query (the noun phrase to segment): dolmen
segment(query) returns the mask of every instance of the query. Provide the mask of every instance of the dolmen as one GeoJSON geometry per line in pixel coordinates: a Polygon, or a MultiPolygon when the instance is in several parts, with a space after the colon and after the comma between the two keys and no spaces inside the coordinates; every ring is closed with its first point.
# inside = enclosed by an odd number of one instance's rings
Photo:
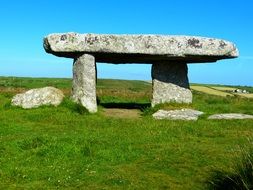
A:
{"type": "Polygon", "coordinates": [[[153,92],[151,105],[154,106],[158,104],[169,102],[188,103],[192,103],[192,94],[189,85],[187,64],[192,63],[198,63],[215,62],[218,60],[238,57],[238,51],[236,47],[233,43],[223,40],[203,37],[189,36],[153,35],[121,35],[99,34],[90,34],[65,33],[61,34],[51,34],[44,38],[44,48],[46,52],[61,57],[74,58],[73,71],[73,76],[72,97],[74,101],[80,103],[92,113],[97,112],[96,87],[97,72],[96,69],[96,62],[112,63],[116,64],[129,63],[152,64],[151,74],[152,78],[153,92]]]}

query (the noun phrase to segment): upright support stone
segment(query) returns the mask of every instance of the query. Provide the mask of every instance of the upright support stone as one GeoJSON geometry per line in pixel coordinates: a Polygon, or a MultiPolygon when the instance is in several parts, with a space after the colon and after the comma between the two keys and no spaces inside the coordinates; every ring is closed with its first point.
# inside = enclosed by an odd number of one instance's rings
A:
{"type": "Polygon", "coordinates": [[[158,104],[163,103],[169,102],[186,103],[191,103],[192,101],[192,94],[189,88],[188,74],[188,70],[187,65],[186,63],[170,62],[172,63],[159,62],[161,63],[154,63],[152,66],[152,78],[153,90],[152,107],[153,107],[158,104]]]}
{"type": "Polygon", "coordinates": [[[97,112],[96,90],[96,68],[95,57],[89,54],[83,54],[83,55],[74,60],[73,69],[73,76],[72,97],[75,102],[79,103],[85,107],[89,112],[93,113],[97,112]]]}

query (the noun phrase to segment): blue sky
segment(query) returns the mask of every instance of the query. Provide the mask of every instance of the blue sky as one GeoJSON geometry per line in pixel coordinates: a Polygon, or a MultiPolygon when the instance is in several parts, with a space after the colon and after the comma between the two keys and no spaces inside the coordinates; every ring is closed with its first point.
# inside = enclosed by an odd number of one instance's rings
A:
{"type": "MultiPolygon", "coordinates": [[[[1,0],[0,13],[0,76],[19,76],[42,77],[72,77],[72,60],[70,59],[56,57],[45,53],[42,43],[43,37],[51,33],[73,32],[86,33],[139,34],[194,35],[226,39],[235,43],[240,51],[240,57],[235,59],[220,61],[216,63],[202,64],[193,64],[189,65],[189,76],[190,82],[199,83],[209,83],[239,85],[253,85],[253,0],[154,0],[44,0],[40,1],[30,0],[1,0]]],[[[150,65],[124,65],[98,64],[98,74],[99,78],[115,78],[149,80],[151,79],[150,72],[150,65]]]]}

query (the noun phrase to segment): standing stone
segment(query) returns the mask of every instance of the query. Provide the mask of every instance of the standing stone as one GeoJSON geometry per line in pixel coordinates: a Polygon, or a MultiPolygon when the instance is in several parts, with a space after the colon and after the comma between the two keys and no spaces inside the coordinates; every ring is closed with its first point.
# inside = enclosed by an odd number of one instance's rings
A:
{"type": "Polygon", "coordinates": [[[188,71],[187,64],[185,63],[180,63],[176,62],[166,63],[160,62],[162,63],[154,63],[152,66],[152,76],[153,90],[152,107],[153,107],[158,104],[163,103],[169,102],[186,103],[191,103],[192,101],[192,94],[189,87],[188,75],[188,71]]]}
{"type": "Polygon", "coordinates": [[[89,54],[85,54],[81,56],[74,60],[73,69],[73,80],[72,93],[72,97],[75,102],[79,103],[85,107],[89,112],[93,113],[97,112],[96,90],[96,65],[94,56],[93,56],[89,54]]]}

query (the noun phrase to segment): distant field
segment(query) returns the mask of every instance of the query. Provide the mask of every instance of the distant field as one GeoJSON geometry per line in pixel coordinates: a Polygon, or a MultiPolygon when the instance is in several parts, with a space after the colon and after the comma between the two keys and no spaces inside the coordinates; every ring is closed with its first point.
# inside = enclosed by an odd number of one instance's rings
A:
{"type": "Polygon", "coordinates": [[[220,87],[216,86],[211,86],[211,88],[216,89],[222,91],[232,91],[237,89],[238,88],[230,87],[222,87],[218,86],[220,87]]]}
{"type": "Polygon", "coordinates": [[[253,98],[253,93],[249,93],[251,94],[238,94],[241,96],[249,98],[253,98]]]}
{"type": "Polygon", "coordinates": [[[215,87],[209,88],[211,87],[203,86],[191,86],[190,88],[194,90],[209,94],[214,95],[226,97],[227,96],[233,96],[233,94],[222,91],[217,89],[216,91],[215,87]]]}
{"type": "Polygon", "coordinates": [[[208,116],[215,113],[227,113],[232,112],[253,114],[253,99],[243,98],[236,96],[224,96],[221,90],[216,90],[219,96],[201,92],[213,92],[213,86],[201,88],[202,85],[195,85],[193,92],[193,105],[168,104],[150,108],[151,90],[151,84],[143,81],[109,80],[98,79],[97,92],[99,103],[98,114],[88,114],[82,107],[70,101],[71,79],[44,79],[5,77],[0,77],[0,189],[124,189],[189,189],[193,190],[208,189],[207,182],[211,182],[214,171],[229,172],[233,171],[233,165],[237,163],[243,152],[247,151],[252,147],[253,135],[253,120],[241,120],[221,121],[207,120],[208,116]],[[10,105],[11,98],[17,93],[32,88],[43,87],[48,85],[57,87],[64,91],[66,98],[60,106],[56,107],[47,106],[30,110],[24,110],[10,105]],[[151,115],[161,107],[168,109],[187,107],[196,109],[206,113],[197,121],[166,121],[154,120],[151,115]]]}
{"type": "Polygon", "coordinates": [[[235,95],[244,97],[249,98],[253,98],[253,93],[246,94],[240,93],[233,93],[232,91],[238,88],[234,87],[225,87],[217,86],[209,85],[211,86],[204,85],[206,86],[196,85],[191,85],[190,88],[197,91],[212,95],[221,96],[225,97],[228,96],[233,96],[235,95]],[[230,91],[232,92],[227,92],[230,91]]]}

